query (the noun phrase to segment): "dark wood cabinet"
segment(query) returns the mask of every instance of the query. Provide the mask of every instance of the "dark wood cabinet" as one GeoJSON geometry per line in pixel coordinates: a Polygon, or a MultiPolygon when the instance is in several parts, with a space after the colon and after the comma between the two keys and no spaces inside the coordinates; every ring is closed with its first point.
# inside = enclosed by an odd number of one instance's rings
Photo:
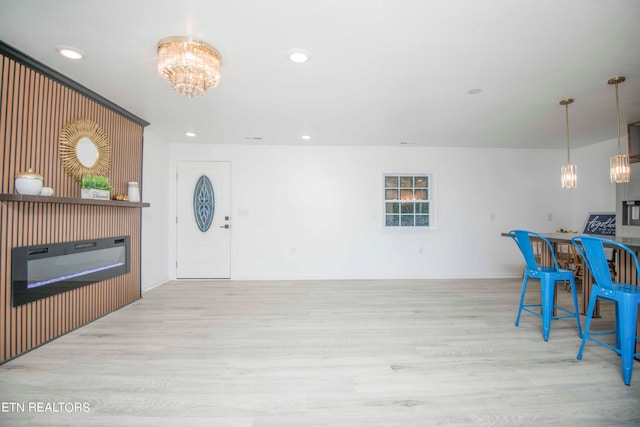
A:
{"type": "Polygon", "coordinates": [[[635,122],[627,124],[629,146],[628,147],[630,159],[630,163],[636,163],[640,162],[640,121],[635,122]]]}

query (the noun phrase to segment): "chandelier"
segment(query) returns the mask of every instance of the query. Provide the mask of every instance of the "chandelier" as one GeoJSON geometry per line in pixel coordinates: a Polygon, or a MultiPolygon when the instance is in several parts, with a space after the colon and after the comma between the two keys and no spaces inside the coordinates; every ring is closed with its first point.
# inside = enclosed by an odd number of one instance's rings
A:
{"type": "Polygon", "coordinates": [[[577,186],[577,169],[576,165],[571,163],[570,154],[569,124],[568,111],[568,106],[575,101],[571,98],[567,98],[560,101],[560,105],[565,106],[566,130],[567,159],[567,164],[564,164],[561,169],[561,178],[562,188],[566,188],[571,189],[577,186]]]}
{"type": "Polygon", "coordinates": [[[161,76],[169,81],[174,90],[191,98],[204,95],[208,89],[217,86],[220,80],[220,56],[216,49],[204,42],[187,37],[174,36],[162,39],[158,43],[158,70],[161,76]]]}
{"type": "Polygon", "coordinates": [[[617,141],[618,154],[611,157],[610,162],[610,179],[612,183],[626,183],[630,182],[630,172],[629,155],[621,154],[620,129],[619,97],[618,92],[618,84],[625,81],[625,77],[620,76],[618,77],[614,77],[608,80],[608,85],[615,85],[616,99],[616,112],[618,136],[617,141]]]}

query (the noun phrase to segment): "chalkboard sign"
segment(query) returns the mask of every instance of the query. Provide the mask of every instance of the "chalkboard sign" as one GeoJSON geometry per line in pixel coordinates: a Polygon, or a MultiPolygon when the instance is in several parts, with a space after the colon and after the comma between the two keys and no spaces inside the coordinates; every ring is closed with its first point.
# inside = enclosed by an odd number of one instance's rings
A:
{"type": "Polygon", "coordinates": [[[616,229],[616,213],[589,213],[588,217],[585,223],[583,234],[614,236],[616,229]]]}

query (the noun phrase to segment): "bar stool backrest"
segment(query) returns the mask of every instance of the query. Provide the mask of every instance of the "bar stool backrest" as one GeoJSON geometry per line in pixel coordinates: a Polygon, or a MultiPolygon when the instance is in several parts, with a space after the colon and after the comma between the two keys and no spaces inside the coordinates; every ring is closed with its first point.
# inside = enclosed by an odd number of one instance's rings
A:
{"type": "Polygon", "coordinates": [[[541,234],[526,230],[513,230],[509,232],[509,234],[517,244],[525,260],[528,269],[535,270],[541,270],[541,269],[558,271],[559,269],[558,263],[550,241],[541,234]],[[543,267],[538,264],[531,239],[533,238],[541,240],[545,244],[552,260],[552,267],[543,267]]]}
{"type": "Polygon", "coordinates": [[[572,238],[572,242],[575,246],[587,265],[592,274],[596,285],[606,289],[613,289],[613,282],[607,254],[607,249],[612,248],[617,248],[630,254],[635,263],[636,273],[640,272],[639,262],[637,256],[633,250],[622,244],[612,240],[593,236],[577,236],[572,238]]]}

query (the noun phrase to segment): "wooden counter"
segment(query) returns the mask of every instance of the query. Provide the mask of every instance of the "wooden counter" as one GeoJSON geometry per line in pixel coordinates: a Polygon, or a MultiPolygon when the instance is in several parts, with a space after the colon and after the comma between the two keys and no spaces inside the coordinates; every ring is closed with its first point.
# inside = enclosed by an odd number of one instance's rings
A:
{"type": "MultiPolygon", "coordinates": [[[[640,251],[640,238],[629,237],[615,236],[593,236],[596,237],[600,237],[620,243],[636,251],[640,251]]],[[[546,237],[551,243],[558,242],[571,243],[571,239],[576,236],[585,235],[581,233],[539,233],[546,237]]],[[[508,233],[503,233],[503,235],[508,236],[508,233]]]]}

